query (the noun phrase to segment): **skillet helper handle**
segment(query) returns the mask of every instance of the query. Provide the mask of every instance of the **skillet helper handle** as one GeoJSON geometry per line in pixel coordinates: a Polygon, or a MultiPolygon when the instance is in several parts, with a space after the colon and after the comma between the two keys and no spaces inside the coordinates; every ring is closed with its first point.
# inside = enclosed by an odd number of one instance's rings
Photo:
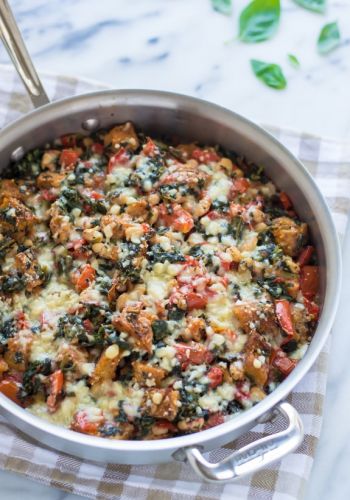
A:
{"type": "Polygon", "coordinates": [[[40,80],[27,50],[20,32],[7,0],[0,0],[0,36],[15,67],[18,74],[22,80],[33,104],[36,108],[48,103],[49,100],[40,80]]]}
{"type": "Polygon", "coordinates": [[[197,474],[206,481],[214,483],[222,483],[234,480],[255,472],[260,469],[282,458],[289,453],[293,451],[301,444],[304,435],[302,422],[298,413],[288,402],[282,402],[275,409],[280,414],[284,416],[288,421],[288,425],[287,429],[276,433],[258,440],[236,451],[232,454],[221,461],[216,463],[211,463],[206,460],[199,449],[195,447],[191,447],[184,449],[185,454],[188,461],[197,474]]]}

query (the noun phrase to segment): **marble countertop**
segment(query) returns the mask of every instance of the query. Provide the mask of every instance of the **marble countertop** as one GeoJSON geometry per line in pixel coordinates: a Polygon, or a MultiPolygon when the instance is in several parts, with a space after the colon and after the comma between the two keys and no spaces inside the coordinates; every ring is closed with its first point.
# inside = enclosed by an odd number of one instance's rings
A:
{"type": "MultiPolygon", "coordinates": [[[[234,12],[230,18],[212,11],[209,0],[100,0],[9,0],[38,70],[91,78],[117,88],[153,88],[189,94],[215,102],[238,112],[259,123],[295,129],[340,140],[350,139],[350,0],[329,0],[326,14],[318,15],[299,8],[290,0],[281,0],[283,13],[279,31],[273,40],[261,44],[247,45],[236,41],[238,13],[248,0],[233,0],[234,12]],[[269,89],[253,76],[249,62],[251,58],[277,63],[282,66],[288,81],[288,88],[282,92],[269,89]],[[322,25],[338,19],[343,41],[342,46],[325,58],[317,54],[315,43],[322,25]],[[295,54],[302,64],[298,70],[291,67],[286,58],[289,53],[295,54]]],[[[331,361],[323,430],[305,500],[342,500],[350,497],[350,482],[349,477],[350,451],[348,424],[350,377],[347,373],[350,338],[343,329],[347,322],[346,307],[350,299],[350,286],[345,282],[341,306],[333,332],[331,361]]],[[[1,499],[14,500],[24,493],[26,500],[51,499],[73,500],[78,497],[37,484],[17,475],[0,471],[1,499]]],[[[350,226],[345,240],[344,255],[350,256],[350,226]]],[[[0,63],[8,63],[8,56],[0,46],[0,63]]],[[[350,259],[348,258],[344,275],[350,275],[350,259]]]]}
{"type": "MultiPolygon", "coordinates": [[[[258,44],[245,44],[237,41],[238,14],[249,0],[233,0],[233,15],[228,17],[213,11],[209,0],[100,0],[10,0],[31,54],[39,70],[87,77],[97,79],[117,88],[154,88],[184,93],[207,99],[232,109],[258,122],[299,130],[318,135],[341,139],[350,138],[350,2],[346,0],[328,0],[327,14],[319,15],[298,7],[292,0],[281,0],[283,12],[278,33],[272,40],[258,44]],[[265,87],[252,73],[249,61],[253,58],[281,64],[288,80],[287,90],[278,91],[265,87]],[[342,46],[326,57],[317,54],[316,41],[321,28],[326,22],[338,20],[343,40],[342,46]],[[302,65],[296,71],[287,60],[288,53],[296,54],[302,65]]],[[[0,64],[8,61],[7,53],[0,47],[0,64]]]]}

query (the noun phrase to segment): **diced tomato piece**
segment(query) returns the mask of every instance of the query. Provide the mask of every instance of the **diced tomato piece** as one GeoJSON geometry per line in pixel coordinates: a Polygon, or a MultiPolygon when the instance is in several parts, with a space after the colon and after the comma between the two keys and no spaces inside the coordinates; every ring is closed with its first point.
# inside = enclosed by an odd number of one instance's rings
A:
{"type": "Polygon", "coordinates": [[[72,251],[72,254],[75,260],[84,260],[88,259],[90,252],[89,250],[83,247],[86,243],[87,242],[83,239],[78,239],[68,242],[67,247],[68,250],[72,251]]]}
{"type": "Polygon", "coordinates": [[[215,389],[218,385],[222,384],[223,378],[223,371],[220,367],[214,366],[212,366],[207,375],[210,380],[210,387],[215,389]]]}
{"type": "Polygon", "coordinates": [[[306,246],[299,255],[298,262],[301,268],[308,264],[314,252],[314,247],[312,246],[306,246]]]}
{"type": "Polygon", "coordinates": [[[14,402],[19,405],[21,405],[21,402],[18,397],[19,387],[20,389],[19,383],[14,380],[9,379],[11,378],[4,378],[4,379],[0,381],[0,392],[6,396],[14,402]]]}
{"type": "Polygon", "coordinates": [[[64,147],[75,147],[77,139],[76,134],[67,134],[60,137],[61,141],[61,142],[64,147]]]}
{"type": "Polygon", "coordinates": [[[250,185],[250,181],[248,179],[244,178],[238,178],[233,181],[233,184],[230,190],[229,197],[231,199],[232,199],[239,194],[242,194],[246,192],[250,185]]]}
{"type": "Polygon", "coordinates": [[[91,254],[90,250],[83,248],[79,248],[81,249],[74,250],[72,256],[73,254],[74,259],[79,260],[88,260],[91,254]]]}
{"type": "Polygon", "coordinates": [[[67,246],[68,250],[72,250],[70,249],[76,250],[80,248],[86,243],[85,239],[81,238],[73,240],[72,240],[67,243],[67,246]]]}
{"type": "Polygon", "coordinates": [[[52,202],[56,200],[58,196],[57,192],[56,190],[48,189],[42,189],[40,193],[40,197],[45,201],[52,202]]]}
{"type": "Polygon", "coordinates": [[[94,326],[92,322],[90,321],[92,320],[86,319],[84,320],[83,321],[83,325],[86,330],[90,333],[94,330],[94,326]]]}
{"type": "Polygon", "coordinates": [[[90,194],[91,198],[95,200],[99,200],[104,198],[104,195],[102,193],[95,191],[91,191],[90,194]]]}
{"type": "Polygon", "coordinates": [[[213,355],[206,347],[201,344],[194,342],[192,342],[187,344],[183,343],[179,343],[175,345],[176,351],[176,355],[181,364],[182,369],[186,370],[189,365],[192,364],[197,365],[205,363],[210,363],[213,359],[213,355]]]}
{"type": "Polygon", "coordinates": [[[212,427],[214,427],[223,423],[224,423],[225,420],[223,414],[220,412],[216,412],[218,413],[211,414],[208,419],[203,429],[208,429],[212,427]]]}
{"type": "Polygon", "coordinates": [[[315,303],[309,300],[305,297],[303,299],[304,305],[309,315],[313,316],[314,320],[317,320],[319,316],[319,312],[320,310],[319,306],[315,303]]]}
{"type": "Polygon", "coordinates": [[[157,148],[156,144],[151,140],[153,139],[148,138],[147,143],[143,145],[143,147],[142,149],[144,154],[147,156],[153,157],[155,154],[157,148]]]}
{"type": "Polygon", "coordinates": [[[56,412],[59,399],[62,394],[63,390],[64,377],[62,370],[56,370],[50,377],[50,393],[47,399],[47,406],[50,413],[56,412]]]}
{"type": "Polygon", "coordinates": [[[173,433],[177,431],[177,427],[169,421],[164,419],[165,420],[157,420],[154,425],[161,428],[166,429],[171,432],[173,433]]]}
{"type": "Polygon", "coordinates": [[[193,150],[192,154],[192,158],[202,163],[206,163],[215,162],[219,161],[220,158],[217,153],[213,150],[203,149],[197,148],[193,150]]]}
{"type": "Polygon", "coordinates": [[[60,155],[59,161],[61,166],[69,167],[71,166],[75,166],[79,158],[79,156],[78,152],[73,149],[63,149],[60,155]]]}
{"type": "Polygon", "coordinates": [[[76,413],[71,424],[71,429],[81,433],[93,435],[97,435],[100,427],[104,422],[104,418],[101,413],[101,417],[97,419],[95,416],[93,422],[89,420],[89,416],[86,410],[81,410],[76,413]]]}
{"type": "Polygon", "coordinates": [[[176,231],[181,232],[185,234],[189,232],[194,226],[194,222],[192,217],[190,213],[185,210],[179,205],[175,204],[176,205],[172,205],[169,211],[165,205],[160,205],[160,216],[163,222],[167,226],[169,226],[176,231]]]}
{"type": "Polygon", "coordinates": [[[91,151],[95,154],[100,155],[102,155],[104,151],[104,147],[103,144],[98,143],[94,143],[91,147],[91,151]]]}
{"type": "Polygon", "coordinates": [[[285,376],[289,375],[291,372],[296,366],[297,362],[296,360],[291,360],[289,357],[288,359],[287,355],[280,349],[273,351],[272,361],[272,365],[276,368],[285,376]]]}
{"type": "MultiPolygon", "coordinates": [[[[226,254],[222,252],[220,252],[219,251],[218,256],[220,260],[220,264],[224,271],[229,271],[231,268],[232,264],[233,263],[227,260],[226,259],[226,254]]],[[[227,286],[228,283],[227,282],[225,286],[227,286]]]]}
{"type": "Polygon", "coordinates": [[[187,308],[190,312],[194,309],[204,309],[206,306],[208,301],[207,297],[194,292],[191,292],[186,295],[187,308]]]}
{"type": "Polygon", "coordinates": [[[318,266],[310,266],[306,265],[301,269],[300,278],[300,286],[303,296],[310,300],[314,298],[318,291],[319,283],[319,277],[318,266]]]}
{"type": "Polygon", "coordinates": [[[21,330],[29,327],[29,325],[28,321],[25,317],[25,313],[23,311],[19,311],[16,315],[16,325],[19,330],[21,330]]]}
{"type": "Polygon", "coordinates": [[[186,211],[182,209],[178,209],[174,215],[174,217],[170,222],[170,223],[172,227],[175,231],[179,231],[186,234],[187,233],[193,228],[194,224],[192,216],[186,211]]]}
{"type": "Polygon", "coordinates": [[[209,212],[205,215],[211,220],[216,220],[220,219],[227,218],[227,215],[224,214],[214,210],[213,210],[209,212]]]}
{"type": "Polygon", "coordinates": [[[90,286],[90,285],[94,280],[96,275],[96,271],[95,270],[90,264],[86,264],[82,269],[73,274],[72,280],[76,288],[76,289],[79,293],[85,289],[90,286]]]}
{"type": "MultiPolygon", "coordinates": [[[[246,212],[246,210],[244,206],[238,203],[231,202],[230,205],[229,212],[231,216],[231,217],[235,217],[240,216],[243,218],[246,212]]],[[[231,198],[232,197],[231,195],[232,193],[228,196],[231,198]]]]}
{"type": "Polygon", "coordinates": [[[290,303],[286,300],[275,300],[275,310],[278,321],[280,325],[283,330],[289,337],[293,337],[295,335],[292,317],[290,303]]]}
{"type": "Polygon", "coordinates": [[[119,166],[121,166],[125,165],[129,162],[130,158],[128,151],[125,148],[121,147],[118,151],[117,153],[110,157],[110,158],[107,169],[107,173],[111,173],[113,170],[119,166]]]}
{"type": "Polygon", "coordinates": [[[292,208],[292,206],[293,206],[291,201],[287,194],[285,192],[281,192],[279,195],[279,198],[282,205],[285,210],[288,210],[292,208]]]}

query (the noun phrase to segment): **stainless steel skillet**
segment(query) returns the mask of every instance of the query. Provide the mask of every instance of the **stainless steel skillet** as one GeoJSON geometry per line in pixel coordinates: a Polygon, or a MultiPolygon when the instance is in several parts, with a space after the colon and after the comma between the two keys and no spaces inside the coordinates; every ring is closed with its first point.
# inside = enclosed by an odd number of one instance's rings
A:
{"type": "Polygon", "coordinates": [[[257,405],[228,422],[207,430],[181,437],[150,441],[114,441],[81,434],[51,424],[31,414],[0,394],[0,411],[14,425],[43,444],[77,456],[105,462],[136,464],[151,464],[186,459],[200,476],[209,481],[218,482],[227,481],[251,473],[291,452],[301,443],[303,436],[302,424],[297,412],[285,399],[314,363],[326,340],[334,318],[339,297],[341,269],[340,252],[336,232],[327,206],[314,181],[297,159],[276,140],[262,129],[241,116],[218,106],[190,97],[159,91],[130,90],[97,92],[66,99],[50,104],[26,50],[6,0],[0,0],[0,34],[36,108],[38,108],[0,131],[0,170],[20,159],[28,151],[58,136],[71,132],[86,132],[129,120],[149,134],[175,136],[188,141],[196,140],[202,143],[217,144],[239,152],[265,167],[266,172],[279,187],[288,193],[298,211],[299,216],[309,224],[320,262],[322,310],[318,327],[307,353],[297,367],[277,389],[257,405]],[[274,434],[236,451],[223,461],[213,464],[207,462],[201,453],[226,444],[260,422],[264,422],[278,416],[286,420],[286,430],[274,434]]]}

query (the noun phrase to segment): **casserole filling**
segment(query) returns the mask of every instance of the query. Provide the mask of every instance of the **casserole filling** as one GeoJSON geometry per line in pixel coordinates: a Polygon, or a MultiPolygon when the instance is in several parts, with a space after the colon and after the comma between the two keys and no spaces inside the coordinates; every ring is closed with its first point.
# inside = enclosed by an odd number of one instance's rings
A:
{"type": "Polygon", "coordinates": [[[299,219],[287,194],[278,190],[258,166],[218,147],[200,147],[194,144],[172,146],[136,132],[131,122],[89,136],[67,135],[27,154],[21,161],[11,166],[0,181],[0,391],[35,415],[79,432],[116,439],[155,439],[199,431],[220,424],[262,400],[292,371],[307,349],[318,318],[318,270],[315,250],[309,242],[307,225],[299,219]]]}

